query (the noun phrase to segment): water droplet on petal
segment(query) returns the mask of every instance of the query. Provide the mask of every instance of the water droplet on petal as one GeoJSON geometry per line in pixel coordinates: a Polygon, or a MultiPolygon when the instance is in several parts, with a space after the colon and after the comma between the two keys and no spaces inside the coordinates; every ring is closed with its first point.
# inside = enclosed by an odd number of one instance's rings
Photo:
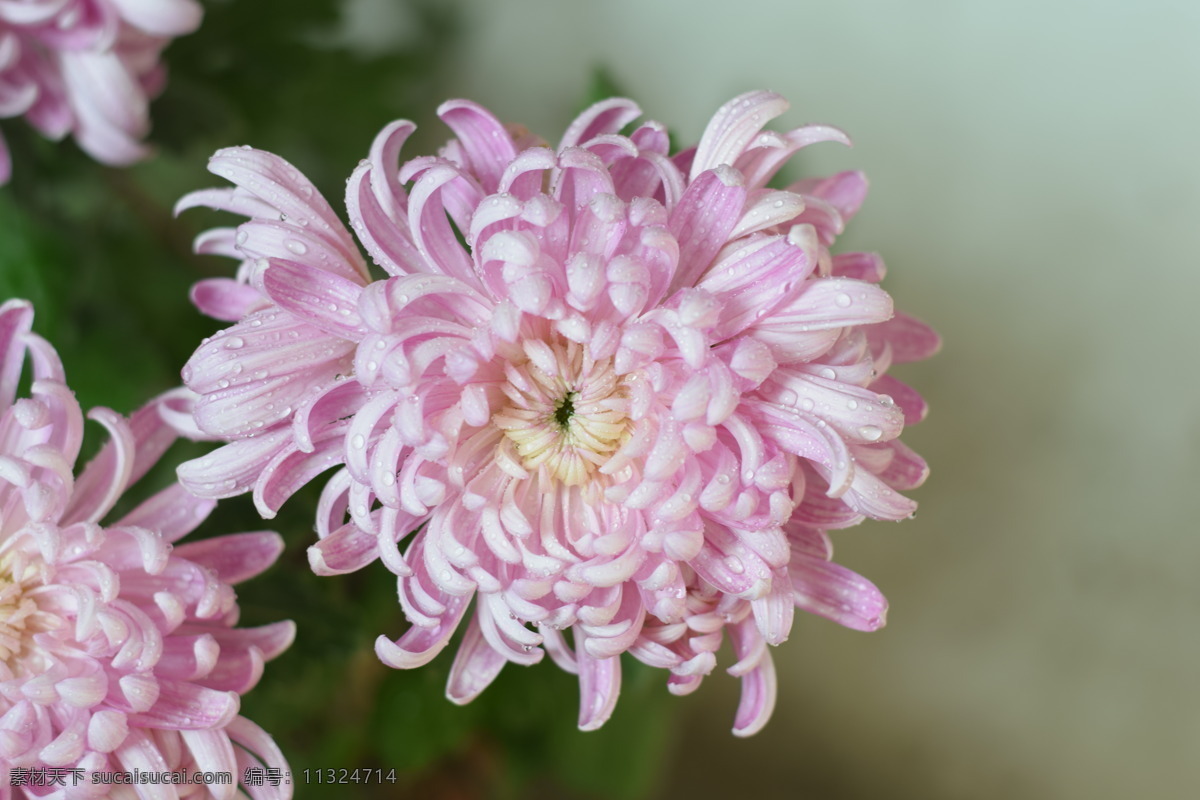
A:
{"type": "Polygon", "coordinates": [[[838,293],[835,298],[836,305],[842,308],[848,308],[852,303],[852,299],[847,293],[838,293]]]}
{"type": "Polygon", "coordinates": [[[865,439],[869,441],[876,441],[880,439],[883,432],[879,427],[872,425],[868,425],[860,428],[858,432],[865,439]]]}
{"type": "Polygon", "coordinates": [[[356,434],[352,439],[351,445],[355,449],[362,449],[365,445],[365,437],[361,434],[356,434]]]}
{"type": "Polygon", "coordinates": [[[806,397],[801,400],[800,404],[800,408],[805,411],[812,411],[815,407],[815,401],[811,398],[806,397]]]}
{"type": "Polygon", "coordinates": [[[726,557],[725,564],[730,571],[736,574],[740,574],[743,573],[745,568],[741,560],[735,556],[730,556],[726,557]]]}
{"type": "Polygon", "coordinates": [[[233,336],[225,341],[225,348],[229,350],[234,350],[242,348],[245,344],[244,339],[238,336],[233,336]]]}
{"type": "Polygon", "coordinates": [[[299,255],[303,255],[307,253],[308,249],[307,245],[301,241],[293,239],[289,239],[284,242],[286,248],[293,253],[299,255]]]}
{"type": "Polygon", "coordinates": [[[847,406],[850,410],[856,410],[858,407],[858,401],[852,399],[848,401],[847,406]]]}

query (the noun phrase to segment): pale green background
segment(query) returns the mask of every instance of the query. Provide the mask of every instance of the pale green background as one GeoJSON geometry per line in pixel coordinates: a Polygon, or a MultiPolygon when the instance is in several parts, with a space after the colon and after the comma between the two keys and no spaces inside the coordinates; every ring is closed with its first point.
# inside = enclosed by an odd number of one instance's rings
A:
{"type": "MultiPolygon", "coordinates": [[[[1200,747],[1197,505],[1200,458],[1195,310],[1200,293],[1200,4],[1157,2],[682,2],[472,2],[466,3],[468,30],[451,88],[554,140],[567,122],[592,66],[603,63],[652,116],[692,143],[720,102],[750,88],[773,88],[794,102],[785,124],[821,121],[849,130],[857,147],[819,146],[802,155],[805,174],[861,167],[872,180],[872,194],[842,246],[879,250],[892,270],[885,284],[901,307],[931,321],[947,342],[937,360],[900,371],[931,401],[931,418],[904,436],[934,468],[915,522],[871,524],[837,535],[838,559],[875,580],[891,600],[890,625],[869,636],[806,617],[775,653],[782,677],[777,715],[765,732],[746,742],[729,736],[737,683],[721,673],[679,704],[685,719],[660,796],[791,798],[1181,798],[1197,796],[1200,771],[1191,761],[1200,747]]],[[[374,13],[368,32],[383,42],[405,32],[401,15],[374,13]]]]}

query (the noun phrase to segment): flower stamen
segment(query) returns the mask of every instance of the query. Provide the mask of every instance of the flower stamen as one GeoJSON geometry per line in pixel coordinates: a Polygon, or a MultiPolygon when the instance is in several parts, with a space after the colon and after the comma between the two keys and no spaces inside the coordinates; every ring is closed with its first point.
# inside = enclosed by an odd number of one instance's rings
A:
{"type": "Polygon", "coordinates": [[[548,344],[554,359],[539,359],[544,366],[553,365],[554,375],[529,360],[511,364],[510,380],[504,390],[511,403],[493,417],[493,422],[513,443],[524,468],[533,472],[544,468],[547,475],[567,486],[577,486],[588,482],[597,468],[603,465],[627,437],[625,390],[612,368],[610,360],[596,362],[584,356],[582,348],[573,342],[548,344]]]}

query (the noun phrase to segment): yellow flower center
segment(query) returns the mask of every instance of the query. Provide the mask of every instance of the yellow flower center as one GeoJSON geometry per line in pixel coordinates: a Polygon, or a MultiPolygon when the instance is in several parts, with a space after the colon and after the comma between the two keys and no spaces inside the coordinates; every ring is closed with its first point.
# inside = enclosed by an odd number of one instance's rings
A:
{"type": "Polygon", "coordinates": [[[25,595],[19,583],[15,582],[7,575],[0,573],[0,662],[8,662],[15,654],[19,654],[23,648],[27,636],[30,618],[38,611],[37,606],[33,600],[25,595]]]}
{"type": "Polygon", "coordinates": [[[566,486],[577,486],[588,482],[597,468],[603,465],[628,437],[626,414],[628,405],[625,387],[613,370],[611,360],[595,361],[585,356],[581,345],[569,342],[532,342],[525,347],[526,359],[510,363],[504,391],[511,403],[493,417],[493,422],[512,442],[524,468],[531,471],[541,470],[566,486]]]}

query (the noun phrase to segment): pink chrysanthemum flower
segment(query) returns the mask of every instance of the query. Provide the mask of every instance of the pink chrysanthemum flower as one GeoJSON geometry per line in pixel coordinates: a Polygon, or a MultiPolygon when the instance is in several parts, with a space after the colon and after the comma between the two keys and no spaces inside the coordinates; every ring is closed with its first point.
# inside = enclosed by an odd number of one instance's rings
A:
{"type": "MultiPolygon", "coordinates": [[[[143,157],[147,152],[141,142],[149,130],[148,102],[164,85],[165,73],[158,57],[172,39],[198,28],[203,9],[193,0],[25,0],[0,3],[0,119],[23,116],[44,135],[57,141],[71,132],[82,149],[94,158],[107,164],[126,165],[143,157]]],[[[0,184],[8,180],[12,167],[8,148],[0,135],[0,184]]]]}
{"type": "Polygon", "coordinates": [[[775,678],[766,646],[786,639],[795,606],[865,631],[882,625],[886,603],[872,584],[831,562],[826,529],[910,516],[916,504],[897,493],[922,483],[927,466],[896,437],[926,410],[917,393],[883,372],[894,362],[924,358],[937,348],[936,334],[912,318],[893,313],[880,259],[870,253],[830,254],[829,246],[866,195],[864,177],[852,171],[775,190],[765,185],[797,150],[816,141],[847,141],[841,131],[816,125],[776,134],[762,128],[788,106],[780,96],[760,91],[737,98],[717,112],[695,149],[670,155],[665,129],[653,122],[619,135],[641,112],[628,99],[600,102],[574,121],[556,150],[505,126],[473,102],[448,101],[439,114],[457,136],[438,155],[397,162],[411,122],[385,127],[347,185],[347,207],[357,239],[389,277],[372,281],[351,237],[307,181],[279,157],[247,148],[219,151],[209,167],[237,188],[199,192],[180,201],[243,213],[251,221],[202,235],[197,249],[243,259],[239,280],[206,280],[193,293],[202,311],[238,323],[205,342],[184,369],[200,430],[230,443],[180,469],[184,484],[206,497],[249,492],[268,518],[299,487],[339,464],[324,488],[311,564],[321,574],[349,573],[379,558],[399,577],[399,600],[412,626],[397,642],[380,636],[377,654],[395,668],[423,665],[442,650],[476,601],[451,673],[447,695],[462,704],[486,688],[505,663],[533,664],[546,653],[580,677],[582,729],[597,728],[610,714],[619,691],[621,653],[669,670],[672,691],[690,692],[712,668],[725,631],[731,635],[745,689],[734,732],[747,736],[763,726],[774,704],[775,678]]]}
{"type": "MultiPolygon", "coordinates": [[[[195,498],[176,484],[146,500],[114,523],[100,524],[127,487],[141,477],[176,438],[153,403],[127,419],[103,408],[88,414],[108,429],[112,439],[77,477],[72,474],[84,427],[84,416],[67,385],[55,350],[30,331],[33,309],[21,300],[0,305],[0,779],[0,797],[117,797],[155,799],[181,796],[211,798],[245,797],[236,786],[246,767],[265,764],[283,769],[287,765],[270,736],[239,714],[239,697],[258,682],[265,661],[285,650],[294,635],[291,621],[249,629],[234,628],[239,613],[232,585],[261,572],[278,557],[283,544],[275,532],[245,533],[171,546],[206,518],[215,503],[195,498]],[[229,772],[233,784],[177,787],[148,784],[118,788],[91,777],[97,772],[145,772],[229,772]],[[30,398],[14,399],[27,352],[33,365],[30,398]]],[[[289,798],[288,787],[256,789],[255,797],[289,798]]]]}

